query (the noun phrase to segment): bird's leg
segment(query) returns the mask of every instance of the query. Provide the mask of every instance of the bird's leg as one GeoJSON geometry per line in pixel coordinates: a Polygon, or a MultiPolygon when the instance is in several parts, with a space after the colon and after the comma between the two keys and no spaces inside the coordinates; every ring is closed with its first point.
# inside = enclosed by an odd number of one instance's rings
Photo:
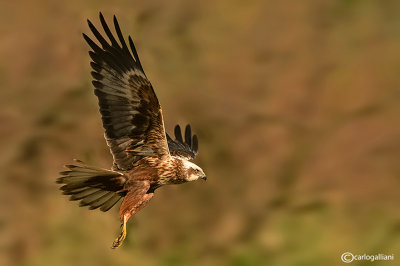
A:
{"type": "Polygon", "coordinates": [[[121,223],[121,232],[119,236],[114,241],[112,245],[112,249],[113,249],[117,248],[121,246],[123,242],[126,237],[127,232],[126,230],[126,226],[127,218],[124,214],[122,225],[121,223]]]}

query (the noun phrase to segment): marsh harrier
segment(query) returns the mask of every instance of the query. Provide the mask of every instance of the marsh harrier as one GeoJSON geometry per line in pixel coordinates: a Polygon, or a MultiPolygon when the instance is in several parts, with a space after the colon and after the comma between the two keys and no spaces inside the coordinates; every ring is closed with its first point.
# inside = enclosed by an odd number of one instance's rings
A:
{"type": "Polygon", "coordinates": [[[114,23],[117,39],[113,35],[102,14],[100,12],[100,21],[108,41],[103,37],[88,19],[88,26],[99,43],[97,44],[85,34],[82,35],[92,50],[90,52],[94,91],[98,99],[103,126],[105,130],[105,138],[113,157],[114,162],[111,170],[103,169],[86,165],[79,161],[73,165],[66,165],[68,171],[63,171],[57,181],[61,186],[62,193],[70,196],[70,200],[80,201],[80,206],[89,206],[89,209],[99,209],[106,212],[122,199],[118,217],[121,221],[122,233],[113,241],[112,249],[121,246],[126,236],[126,224],[128,219],[144,207],[154,195],[155,190],[163,185],[183,183],[200,179],[206,180],[206,176],[201,168],[190,161],[198,152],[198,140],[196,135],[192,135],[190,125],[186,126],[183,137],[179,124],[175,128],[173,140],[165,131],[162,110],[154,90],[143,69],[131,37],[128,37],[129,48],[125,41],[115,15],[114,23]]]}

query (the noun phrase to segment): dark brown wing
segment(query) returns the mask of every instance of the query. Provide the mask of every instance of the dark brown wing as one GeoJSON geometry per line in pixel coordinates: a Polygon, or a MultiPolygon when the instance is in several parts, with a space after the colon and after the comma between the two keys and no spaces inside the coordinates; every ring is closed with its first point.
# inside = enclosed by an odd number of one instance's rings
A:
{"type": "Polygon", "coordinates": [[[114,169],[127,170],[132,169],[132,164],[145,156],[156,155],[160,156],[168,155],[168,150],[161,108],[151,84],[145,75],[131,37],[129,35],[130,52],[124,39],[115,16],[114,17],[114,25],[120,44],[114,37],[100,12],[100,20],[105,33],[111,43],[107,42],[88,19],[88,23],[92,32],[100,44],[100,47],[86,35],[82,35],[92,49],[89,53],[92,60],[91,65],[94,71],[92,73],[95,93],[98,98],[106,140],[114,159],[114,169]]]}
{"type": "Polygon", "coordinates": [[[191,136],[191,129],[190,125],[187,125],[185,129],[185,140],[183,140],[180,126],[176,124],[174,131],[175,136],[175,140],[173,140],[167,133],[167,138],[169,151],[172,156],[176,156],[183,157],[187,159],[194,159],[198,152],[198,140],[196,135],[191,136]]]}

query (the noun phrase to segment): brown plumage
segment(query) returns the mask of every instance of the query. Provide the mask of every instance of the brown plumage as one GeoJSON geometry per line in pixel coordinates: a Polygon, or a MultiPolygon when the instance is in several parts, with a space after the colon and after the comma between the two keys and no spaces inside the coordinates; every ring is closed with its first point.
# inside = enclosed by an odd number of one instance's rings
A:
{"type": "Polygon", "coordinates": [[[79,161],[74,165],[65,165],[69,170],[61,172],[57,182],[64,185],[61,188],[63,194],[70,195],[70,200],[80,200],[80,206],[87,206],[91,209],[109,210],[123,198],[118,215],[123,225],[121,234],[114,242],[112,248],[120,247],[126,235],[126,221],[144,207],[154,195],[154,191],[161,186],[171,184],[179,184],[200,179],[207,179],[202,169],[188,160],[195,158],[198,151],[198,142],[196,134],[192,136],[190,125],[185,126],[184,140],[179,125],[174,128],[175,141],[165,131],[161,107],[151,84],[144,72],[131,37],[128,36],[130,51],[125,41],[115,15],[114,24],[118,40],[114,37],[100,12],[100,22],[109,41],[104,38],[88,19],[88,24],[99,45],[84,34],[82,35],[93,51],[90,52],[94,91],[98,99],[106,140],[114,160],[112,169],[108,170],[86,165],[79,161]]]}

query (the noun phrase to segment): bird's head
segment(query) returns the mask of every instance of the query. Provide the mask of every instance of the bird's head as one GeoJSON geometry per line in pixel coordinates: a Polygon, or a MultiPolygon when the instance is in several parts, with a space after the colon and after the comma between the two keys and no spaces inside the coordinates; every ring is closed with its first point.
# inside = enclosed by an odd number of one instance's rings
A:
{"type": "Polygon", "coordinates": [[[200,167],[193,163],[187,160],[183,160],[183,165],[186,172],[186,174],[185,178],[187,182],[192,181],[194,181],[200,179],[206,180],[207,178],[204,172],[200,167]]]}

